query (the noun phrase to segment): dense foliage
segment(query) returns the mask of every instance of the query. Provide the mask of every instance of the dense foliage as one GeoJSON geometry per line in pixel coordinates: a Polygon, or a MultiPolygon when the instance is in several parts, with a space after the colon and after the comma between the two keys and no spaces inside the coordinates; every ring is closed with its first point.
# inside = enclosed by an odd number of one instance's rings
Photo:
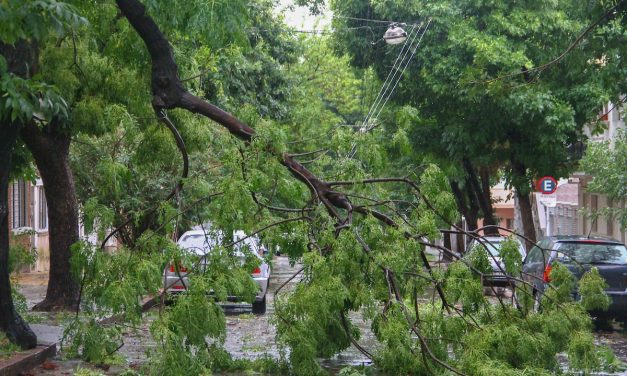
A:
{"type": "MultiPolygon", "coordinates": [[[[147,14],[168,38],[184,85],[190,94],[223,106],[255,129],[249,140],[185,109],[159,108],[149,63],[157,64],[124,13],[112,3],[98,4],[77,1],[71,9],[85,17],[71,34],[49,35],[41,44],[40,75],[29,80],[9,76],[2,89],[6,117],[30,116],[39,111],[63,114],[73,137],[71,156],[86,230],[95,234],[97,242],[80,241],[72,247],[72,274],[81,286],[81,305],[65,329],[64,353],[96,363],[110,363],[123,343],[125,330],[147,326],[156,346],[149,354],[144,371],[149,374],[203,374],[252,366],[265,373],[324,374],[318,359],[333,356],[353,345],[374,361],[376,367],[387,374],[551,374],[561,371],[556,354],[567,353],[570,367],[581,371],[616,368],[611,351],[594,346],[588,309],[608,307],[602,279],[593,268],[579,283],[582,300],[573,302],[574,280],[565,267],[555,266],[547,294],[535,303],[531,286],[520,283],[512,300],[484,296],[482,278],[491,272],[487,252],[480,247],[450,265],[430,265],[426,248],[450,252],[438,245],[440,228],[451,227],[460,220],[449,182],[451,165],[439,167],[429,161],[464,158],[459,148],[479,149],[494,144],[486,158],[522,158],[520,137],[530,142],[547,134],[533,134],[547,124],[557,129],[563,146],[572,141],[577,117],[567,97],[576,78],[559,85],[549,80],[531,88],[500,82],[457,89],[459,80],[485,79],[547,58],[552,52],[539,47],[542,43],[563,46],[584,23],[582,19],[570,21],[553,3],[526,10],[520,5],[443,2],[412,10],[416,14],[429,10],[435,21],[420,59],[433,61],[412,72],[423,85],[401,85],[398,90],[412,99],[411,106],[388,114],[387,126],[360,133],[359,124],[376,92],[377,78],[390,56],[370,55],[375,68],[349,62],[358,54],[338,55],[332,50],[333,40],[323,36],[295,37],[272,17],[273,3],[265,0],[209,2],[197,0],[168,4],[145,0],[147,14]],[[223,347],[226,331],[224,314],[218,303],[234,294],[251,303],[257,289],[249,274],[259,261],[246,249],[243,263],[232,251],[239,246],[226,236],[201,263],[198,256],[186,252],[173,242],[182,231],[199,224],[230,235],[235,229],[256,234],[304,266],[295,290],[275,296],[274,322],[283,359],[233,360],[223,347]],[[162,274],[169,264],[190,269],[190,287],[166,305],[162,274]],[[481,118],[487,111],[505,111],[508,121],[493,113],[476,134],[466,133],[464,117],[481,118]],[[447,137],[424,145],[428,156],[418,155],[420,132],[446,129],[447,137]],[[368,348],[360,346],[359,315],[368,323],[378,345],[368,348]],[[119,248],[106,253],[100,245],[114,228],[119,248]],[[486,33],[480,17],[456,17],[477,10],[492,15],[486,33]],[[319,180],[299,178],[292,168],[296,162],[319,180]],[[551,33],[541,27],[548,18],[562,20],[551,33]],[[533,44],[519,40],[532,25],[533,44]],[[150,311],[141,302],[149,296],[158,308],[150,311]],[[473,55],[480,64],[462,69],[473,55]],[[346,197],[342,208],[328,198],[346,197]],[[449,105],[450,119],[443,116],[443,105],[449,105]],[[451,45],[436,42],[446,34],[451,45]],[[13,87],[28,87],[26,96],[13,87]],[[494,35],[509,34],[515,42],[494,35]],[[323,191],[313,186],[324,179],[323,191]],[[532,58],[521,54],[528,47],[532,58]],[[505,23],[511,17],[520,24],[505,23]]],[[[382,4],[373,4],[374,12],[360,13],[368,2],[335,2],[338,12],[358,10],[357,15],[393,17],[404,11],[400,5],[389,15],[382,4]]],[[[513,241],[503,246],[504,272],[519,282],[522,260],[513,241]]],[[[23,36],[17,25],[0,35],[6,43],[23,36]]],[[[555,166],[568,158],[562,150],[552,155],[555,166]]],[[[540,148],[543,153],[553,145],[543,137],[540,148]]],[[[26,1],[27,6],[58,3],[54,2],[26,1]]],[[[531,167],[536,156],[524,159],[531,167]]]]}
{"type": "MultiPolygon", "coordinates": [[[[593,179],[588,186],[588,191],[606,194],[612,203],[617,203],[627,198],[627,175],[623,166],[627,165],[627,134],[622,130],[614,140],[600,143],[591,143],[586,150],[586,154],[581,162],[581,166],[584,171],[592,175],[593,179]]],[[[599,213],[591,213],[596,216],[601,215],[618,221],[622,230],[627,229],[627,209],[608,204],[608,207],[600,209],[599,213]]]]}
{"type": "Polygon", "coordinates": [[[337,28],[374,26],[367,19],[398,20],[409,34],[407,42],[392,48],[373,41],[369,33],[338,33],[336,39],[339,50],[350,52],[354,66],[373,66],[381,79],[393,74],[401,78],[394,90],[388,90],[390,101],[402,107],[388,106],[374,122],[380,122],[388,131],[408,138],[418,160],[433,160],[446,170],[458,199],[459,207],[469,222],[473,222],[474,193],[487,196],[481,209],[485,218],[490,199],[488,190],[473,189],[473,174],[480,175],[484,184],[490,184],[489,176],[502,177],[515,190],[520,202],[525,235],[534,238],[530,209],[525,210],[533,179],[546,175],[565,177],[574,168],[584,138],[582,129],[585,124],[596,119],[599,107],[607,100],[616,99],[625,91],[625,72],[624,26],[620,12],[609,11],[618,1],[565,2],[547,1],[510,2],[504,1],[429,1],[397,2],[354,0],[331,2],[337,28]],[[389,68],[410,54],[414,58],[406,68],[389,68]],[[463,195],[469,188],[472,193],[463,195]]]}

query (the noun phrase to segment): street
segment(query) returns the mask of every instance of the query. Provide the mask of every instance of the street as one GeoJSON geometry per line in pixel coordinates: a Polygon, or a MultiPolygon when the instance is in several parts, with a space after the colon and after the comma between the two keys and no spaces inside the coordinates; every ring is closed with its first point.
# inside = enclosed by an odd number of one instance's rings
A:
{"type": "MultiPolygon", "coordinates": [[[[227,333],[225,344],[226,350],[235,358],[253,359],[265,356],[277,358],[281,355],[275,340],[276,331],[272,321],[274,310],[274,291],[290,278],[300,268],[298,264],[291,266],[287,257],[275,257],[270,287],[268,291],[268,306],[266,315],[257,316],[250,314],[250,305],[229,304],[225,306],[227,333]]],[[[145,352],[155,345],[148,332],[148,324],[157,313],[154,311],[149,314],[144,326],[140,330],[127,332],[124,345],[120,350],[120,354],[125,357],[129,366],[136,368],[146,361],[145,352]]],[[[344,365],[353,365],[370,364],[370,361],[352,346],[334,358],[321,360],[321,364],[332,373],[339,371],[344,365]]],[[[20,280],[22,293],[26,296],[29,308],[41,299],[45,293],[45,280],[41,274],[25,274],[20,280]]],[[[599,343],[609,345],[623,362],[627,362],[627,335],[625,331],[614,330],[594,333],[599,343]]],[[[31,325],[38,335],[40,342],[59,341],[62,335],[62,330],[53,314],[37,314],[43,322],[31,325]]],[[[48,370],[38,367],[32,371],[32,375],[65,375],[79,367],[91,367],[80,361],[55,359],[52,363],[56,369],[48,370]]],[[[354,313],[349,317],[362,328],[361,345],[368,349],[376,348],[377,343],[369,328],[368,323],[362,320],[359,313],[354,313]]],[[[285,285],[280,294],[286,293],[293,288],[299,278],[297,277],[285,285]]],[[[112,366],[107,371],[99,370],[107,374],[116,374],[126,367],[112,366]]]]}

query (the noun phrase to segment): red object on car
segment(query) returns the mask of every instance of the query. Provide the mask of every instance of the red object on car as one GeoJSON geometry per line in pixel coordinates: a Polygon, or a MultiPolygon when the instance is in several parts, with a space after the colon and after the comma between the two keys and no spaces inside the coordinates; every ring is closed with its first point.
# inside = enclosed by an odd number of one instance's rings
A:
{"type": "MultiPolygon", "coordinates": [[[[170,264],[169,270],[173,273],[177,271],[176,270],[174,264],[170,264]]],[[[179,265],[179,272],[184,273],[182,272],[187,272],[187,268],[185,268],[179,265]]]]}
{"type": "Polygon", "coordinates": [[[547,265],[545,268],[543,275],[543,279],[545,283],[547,283],[551,282],[551,279],[550,274],[552,269],[550,264],[547,264],[547,265]]]}

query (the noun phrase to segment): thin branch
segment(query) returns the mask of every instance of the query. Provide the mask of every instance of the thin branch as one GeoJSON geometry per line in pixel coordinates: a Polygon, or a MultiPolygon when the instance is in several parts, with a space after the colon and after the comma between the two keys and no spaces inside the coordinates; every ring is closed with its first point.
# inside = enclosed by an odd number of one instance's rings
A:
{"type": "Polygon", "coordinates": [[[269,224],[256,231],[229,244],[225,245],[226,249],[232,247],[242,242],[247,239],[252,237],[268,229],[285,223],[304,220],[311,220],[311,218],[306,216],[300,216],[293,218],[289,218],[269,224]]]}
{"type": "Polygon", "coordinates": [[[274,293],[274,296],[277,296],[278,294],[284,286],[285,286],[299,274],[306,268],[304,266],[297,271],[290,277],[277,288],[274,293]]]}
{"type": "MultiPolygon", "coordinates": [[[[178,148],[181,154],[183,161],[183,169],[180,180],[178,181],[176,185],[163,201],[166,202],[175,196],[183,187],[183,180],[187,178],[189,173],[189,156],[184,141],[176,127],[167,116],[164,110],[162,110],[159,118],[166,126],[170,131],[174,137],[178,148]]],[[[104,249],[106,242],[124,227],[131,223],[134,219],[132,216],[107,235],[101,244],[100,249],[104,249]]],[[[158,210],[159,206],[155,206],[144,215],[147,216],[154,214],[158,210]]]]}
{"type": "Polygon", "coordinates": [[[347,320],[343,311],[341,311],[340,314],[343,328],[346,334],[350,341],[361,353],[367,357],[372,360],[373,359],[373,355],[369,352],[356,341],[350,333],[347,320]]]}
{"type": "Polygon", "coordinates": [[[300,208],[286,208],[268,205],[261,202],[258,198],[255,192],[251,192],[252,197],[254,202],[258,205],[272,211],[294,213],[299,212],[297,213],[302,213],[314,210],[314,209],[304,206],[306,207],[300,208]]]}
{"type": "Polygon", "coordinates": [[[309,152],[297,153],[293,153],[287,154],[291,157],[296,157],[307,156],[319,153],[324,153],[328,152],[328,149],[326,149],[322,148],[314,151],[309,152]]]}
{"type": "Polygon", "coordinates": [[[583,41],[587,34],[588,34],[596,27],[607,18],[616,13],[615,12],[626,0],[621,0],[613,7],[609,9],[599,18],[585,29],[568,47],[568,48],[557,57],[550,61],[537,67],[525,70],[520,72],[512,73],[497,77],[489,80],[473,81],[469,81],[470,84],[483,83],[489,83],[506,78],[518,76],[522,74],[528,74],[531,72],[538,72],[538,74],[555,64],[559,62],[563,59],[583,41]]]}

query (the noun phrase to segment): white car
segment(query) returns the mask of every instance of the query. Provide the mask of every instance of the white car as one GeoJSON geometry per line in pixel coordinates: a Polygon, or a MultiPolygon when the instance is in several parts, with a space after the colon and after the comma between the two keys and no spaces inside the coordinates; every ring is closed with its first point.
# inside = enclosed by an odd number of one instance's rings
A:
{"type": "MultiPolygon", "coordinates": [[[[468,250],[471,250],[477,246],[489,252],[488,259],[492,268],[492,274],[486,275],[483,281],[483,285],[490,286],[504,287],[509,286],[513,283],[504,273],[505,267],[500,255],[501,244],[508,238],[500,236],[483,236],[478,239],[474,239],[469,243],[468,250]]],[[[523,260],[525,258],[526,254],[523,244],[516,237],[514,240],[518,246],[518,250],[523,260]]]]}
{"type": "MultiPolygon", "coordinates": [[[[266,252],[258,237],[254,236],[247,237],[243,231],[236,231],[233,238],[234,241],[241,241],[234,247],[236,256],[243,260],[245,256],[241,249],[246,246],[250,249],[252,254],[259,258],[261,264],[251,272],[251,276],[259,286],[259,290],[252,305],[252,312],[255,314],[264,314],[266,311],[266,295],[268,287],[271,270],[268,264],[264,261],[263,256],[266,252]]],[[[222,235],[202,230],[192,230],[184,233],[180,238],[177,243],[180,247],[201,257],[201,262],[205,267],[207,263],[205,256],[211,252],[221,241],[222,235]]],[[[181,267],[177,276],[176,269],[172,263],[164,270],[164,285],[167,293],[178,293],[186,290],[189,283],[187,276],[187,269],[181,267]]],[[[228,300],[240,300],[235,296],[230,296],[228,300]]]]}

